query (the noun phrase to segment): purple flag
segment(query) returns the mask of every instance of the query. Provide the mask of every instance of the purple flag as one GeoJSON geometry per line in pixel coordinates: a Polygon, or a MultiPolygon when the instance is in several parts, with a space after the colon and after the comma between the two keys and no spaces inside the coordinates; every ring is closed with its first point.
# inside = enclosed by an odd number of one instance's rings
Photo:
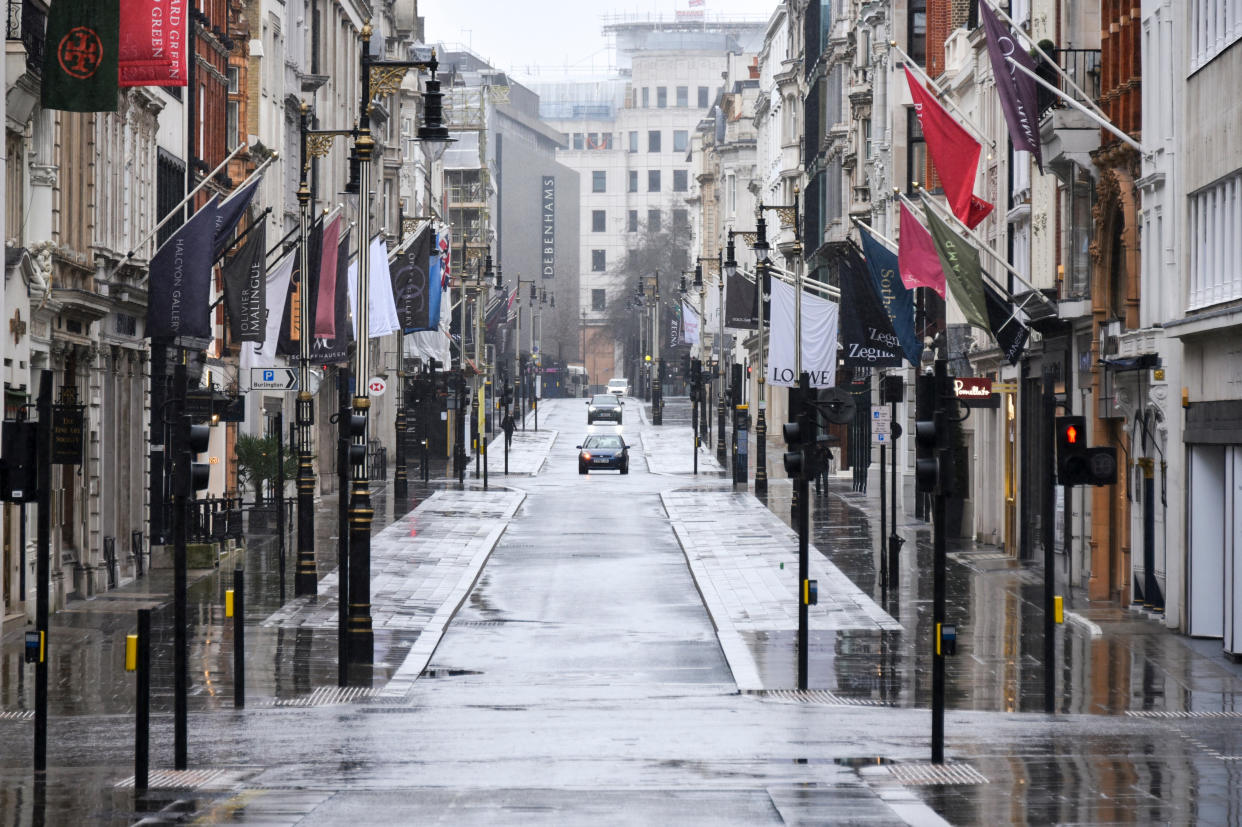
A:
{"type": "Polygon", "coordinates": [[[989,55],[1009,133],[1015,149],[1028,151],[1032,153],[1042,174],[1042,160],[1037,103],[1037,86],[1035,80],[1012,65],[1010,59],[1034,73],[1035,67],[1030,55],[1021,47],[1018,39],[1009,28],[1001,25],[987,0],[980,0],[979,9],[985,30],[989,55]]]}

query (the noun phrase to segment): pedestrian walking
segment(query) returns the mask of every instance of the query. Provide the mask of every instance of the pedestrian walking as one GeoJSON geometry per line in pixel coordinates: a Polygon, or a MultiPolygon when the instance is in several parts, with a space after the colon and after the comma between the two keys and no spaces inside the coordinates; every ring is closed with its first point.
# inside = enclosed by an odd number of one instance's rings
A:
{"type": "Polygon", "coordinates": [[[503,419],[502,418],[501,427],[505,434],[505,443],[507,449],[511,446],[512,438],[513,433],[516,427],[513,417],[507,410],[503,419]]]}

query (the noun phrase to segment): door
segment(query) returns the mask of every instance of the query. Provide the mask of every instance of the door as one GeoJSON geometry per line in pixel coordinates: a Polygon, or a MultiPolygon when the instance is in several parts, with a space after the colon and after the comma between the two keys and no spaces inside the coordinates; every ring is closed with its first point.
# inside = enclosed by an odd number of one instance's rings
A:
{"type": "Polygon", "coordinates": [[[1226,573],[1223,605],[1224,621],[1224,651],[1233,654],[1242,653],[1242,514],[1238,511],[1242,503],[1242,446],[1228,446],[1224,450],[1225,485],[1223,491],[1223,507],[1226,518],[1223,522],[1223,542],[1226,573]]]}
{"type": "Polygon", "coordinates": [[[1188,520],[1188,634],[1197,637],[1222,637],[1224,632],[1225,562],[1225,447],[1212,445],[1190,445],[1189,449],[1188,520]]]}

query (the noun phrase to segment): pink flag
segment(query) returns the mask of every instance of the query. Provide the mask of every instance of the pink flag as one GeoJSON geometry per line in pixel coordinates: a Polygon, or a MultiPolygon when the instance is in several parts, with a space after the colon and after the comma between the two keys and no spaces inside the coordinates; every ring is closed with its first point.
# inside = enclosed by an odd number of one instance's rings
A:
{"type": "Polygon", "coordinates": [[[185,0],[122,0],[120,8],[120,37],[118,61],[120,87],[157,86],[171,87],[187,85],[188,17],[185,0]]]}
{"type": "Polygon", "coordinates": [[[940,259],[931,235],[909,211],[903,202],[900,209],[900,229],[898,258],[900,275],[905,286],[909,289],[920,287],[930,287],[943,299],[946,294],[946,282],[940,259]]]}
{"type": "Polygon", "coordinates": [[[335,305],[338,250],[340,238],[340,227],[341,219],[340,214],[324,228],[319,273],[318,299],[315,309],[314,337],[332,339],[336,337],[335,323],[336,319],[335,305]]]}
{"type": "Polygon", "coordinates": [[[973,229],[992,211],[993,205],[973,195],[981,147],[962,126],[958,124],[940,104],[915,78],[909,68],[904,68],[917,115],[924,134],[925,145],[942,183],[945,195],[955,216],[973,229]]]}

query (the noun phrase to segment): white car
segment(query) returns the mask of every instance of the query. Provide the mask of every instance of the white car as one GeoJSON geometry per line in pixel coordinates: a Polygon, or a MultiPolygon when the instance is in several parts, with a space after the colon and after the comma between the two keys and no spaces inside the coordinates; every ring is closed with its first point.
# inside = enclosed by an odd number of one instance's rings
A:
{"type": "Polygon", "coordinates": [[[606,388],[608,392],[619,397],[630,396],[630,388],[628,380],[624,378],[612,378],[607,384],[606,388]]]}

